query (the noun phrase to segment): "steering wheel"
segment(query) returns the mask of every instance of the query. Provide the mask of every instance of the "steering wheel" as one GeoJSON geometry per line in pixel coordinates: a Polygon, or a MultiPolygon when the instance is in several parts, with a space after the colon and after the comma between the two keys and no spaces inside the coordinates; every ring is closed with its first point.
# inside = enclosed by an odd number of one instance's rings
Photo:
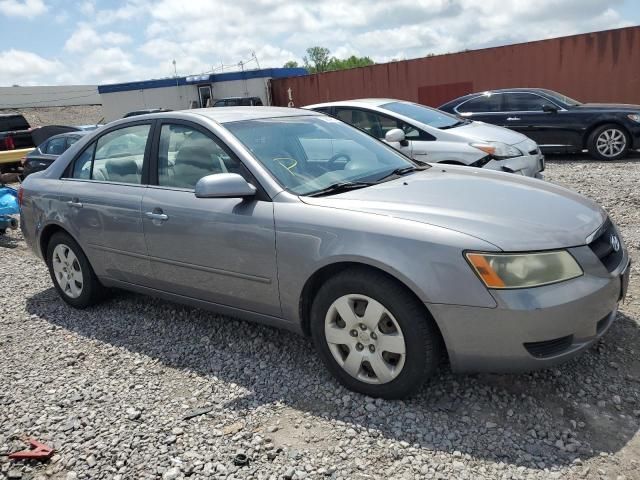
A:
{"type": "Polygon", "coordinates": [[[334,155],[328,160],[327,164],[330,169],[335,169],[335,166],[338,162],[338,160],[343,159],[346,161],[344,163],[345,165],[351,161],[351,159],[349,155],[345,153],[339,153],[334,155]]]}

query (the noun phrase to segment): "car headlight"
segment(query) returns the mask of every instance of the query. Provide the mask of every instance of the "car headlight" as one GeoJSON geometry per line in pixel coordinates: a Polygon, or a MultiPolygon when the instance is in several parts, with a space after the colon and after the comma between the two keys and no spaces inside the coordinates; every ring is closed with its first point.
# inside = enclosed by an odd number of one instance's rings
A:
{"type": "Polygon", "coordinates": [[[516,254],[508,253],[491,253],[469,252],[465,254],[468,261],[484,284],[490,289],[509,289],[535,287],[564,281],[581,276],[584,272],[571,254],[565,250],[544,252],[516,254]]]}
{"type": "Polygon", "coordinates": [[[640,114],[628,114],[627,117],[631,120],[635,122],[636,122],[640,123],[640,114]]]}
{"type": "Polygon", "coordinates": [[[504,159],[522,156],[523,154],[519,149],[513,146],[500,142],[480,142],[476,143],[470,143],[471,146],[480,150],[492,156],[497,159],[504,159]]]}

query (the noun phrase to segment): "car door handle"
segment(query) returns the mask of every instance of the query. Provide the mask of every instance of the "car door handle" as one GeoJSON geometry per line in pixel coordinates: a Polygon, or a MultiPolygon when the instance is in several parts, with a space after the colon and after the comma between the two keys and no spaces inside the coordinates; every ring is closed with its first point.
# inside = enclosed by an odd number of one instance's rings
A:
{"type": "Polygon", "coordinates": [[[67,205],[72,208],[83,208],[83,204],[76,198],[73,199],[67,202],[67,205]]]}
{"type": "Polygon", "coordinates": [[[507,121],[518,121],[522,119],[518,117],[517,117],[509,117],[508,116],[507,121]]]}
{"type": "Polygon", "coordinates": [[[145,215],[148,219],[155,220],[165,221],[169,219],[168,215],[164,214],[165,213],[149,212],[145,212],[145,215]]]}

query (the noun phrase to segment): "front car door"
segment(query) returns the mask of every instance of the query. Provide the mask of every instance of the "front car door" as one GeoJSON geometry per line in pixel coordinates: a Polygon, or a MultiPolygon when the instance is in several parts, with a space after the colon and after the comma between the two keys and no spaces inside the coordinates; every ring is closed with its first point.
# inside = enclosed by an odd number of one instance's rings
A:
{"type": "Polygon", "coordinates": [[[193,123],[174,120],[164,120],[158,130],[155,141],[151,183],[143,198],[144,232],[155,279],[154,288],[182,296],[277,317],[281,315],[277,280],[273,204],[239,160],[219,139],[206,129],[193,123]],[[194,194],[195,185],[200,178],[217,173],[238,173],[257,187],[259,194],[254,198],[196,198],[194,194]]]}
{"type": "Polygon", "coordinates": [[[152,278],[142,226],[141,204],[146,181],[146,174],[152,126],[152,122],[136,122],[133,126],[119,127],[107,131],[87,146],[76,157],[66,173],[61,190],[61,198],[64,208],[65,224],[69,226],[72,234],[84,249],[97,275],[128,283],[146,285],[152,278]]]}
{"type": "Polygon", "coordinates": [[[537,142],[542,149],[557,151],[564,151],[574,145],[580,145],[581,139],[570,120],[571,113],[567,111],[550,100],[533,92],[506,92],[504,96],[503,108],[508,115],[506,126],[522,133],[537,142]]]}
{"type": "MultiPolygon", "coordinates": [[[[404,122],[389,116],[381,114],[377,112],[361,108],[345,107],[335,107],[335,117],[344,122],[354,126],[379,139],[385,142],[385,136],[388,131],[393,129],[400,128],[404,130],[404,122]]],[[[412,143],[409,142],[405,145],[395,142],[390,145],[412,159],[412,143]]]]}

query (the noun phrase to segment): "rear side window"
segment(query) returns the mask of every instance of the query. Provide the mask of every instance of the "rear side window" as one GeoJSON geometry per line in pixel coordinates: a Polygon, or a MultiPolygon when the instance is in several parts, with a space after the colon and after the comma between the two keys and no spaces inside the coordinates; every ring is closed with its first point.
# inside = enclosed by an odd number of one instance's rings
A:
{"type": "Polygon", "coordinates": [[[44,154],[55,155],[61,155],[66,149],[66,140],[63,136],[58,138],[54,138],[48,141],[44,154]]]}
{"type": "Polygon", "coordinates": [[[457,112],[462,113],[498,112],[502,111],[502,94],[492,94],[490,95],[484,95],[477,97],[465,102],[457,107],[456,108],[457,112]]]}
{"type": "Polygon", "coordinates": [[[522,112],[535,111],[542,111],[544,105],[551,105],[551,102],[537,95],[522,92],[524,93],[511,93],[505,94],[504,107],[504,111],[518,111],[522,112]]]}
{"type": "Polygon", "coordinates": [[[102,136],[88,147],[84,151],[75,161],[73,171],[73,178],[86,179],[101,181],[134,184],[141,184],[144,155],[151,126],[147,124],[122,128],[108,133],[102,136]]]}

